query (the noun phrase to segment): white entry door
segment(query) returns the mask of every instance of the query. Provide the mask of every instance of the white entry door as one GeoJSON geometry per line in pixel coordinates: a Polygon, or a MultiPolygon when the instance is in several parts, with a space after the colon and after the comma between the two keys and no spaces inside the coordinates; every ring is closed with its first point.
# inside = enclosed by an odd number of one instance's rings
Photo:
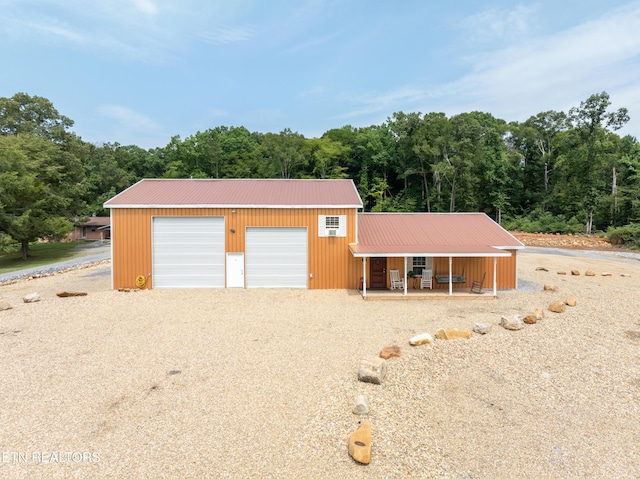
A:
{"type": "Polygon", "coordinates": [[[227,288],[244,288],[244,253],[227,253],[226,269],[227,277],[227,288]]]}

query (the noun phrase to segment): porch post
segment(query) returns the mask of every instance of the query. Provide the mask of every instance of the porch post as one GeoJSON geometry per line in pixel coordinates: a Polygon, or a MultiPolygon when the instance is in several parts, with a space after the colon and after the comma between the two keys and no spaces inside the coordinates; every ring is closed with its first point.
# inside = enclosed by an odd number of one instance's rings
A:
{"type": "Polygon", "coordinates": [[[366,265],[367,261],[366,260],[366,256],[364,256],[362,261],[363,267],[363,287],[362,294],[363,292],[363,297],[366,296],[366,265]]]}
{"type": "Polygon", "coordinates": [[[497,257],[494,256],[493,261],[493,291],[494,297],[497,296],[497,280],[496,276],[497,272],[497,257]]]}
{"type": "Polygon", "coordinates": [[[406,297],[407,293],[407,258],[405,255],[404,260],[404,282],[403,280],[404,286],[404,294],[406,297]]]}
{"type": "Polygon", "coordinates": [[[452,258],[450,255],[449,260],[449,295],[452,295],[453,290],[452,289],[452,258]]]}

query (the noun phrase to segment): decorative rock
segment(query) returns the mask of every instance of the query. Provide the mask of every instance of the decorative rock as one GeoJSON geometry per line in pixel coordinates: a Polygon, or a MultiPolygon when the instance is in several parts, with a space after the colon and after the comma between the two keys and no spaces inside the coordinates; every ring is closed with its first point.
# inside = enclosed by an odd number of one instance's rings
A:
{"type": "Polygon", "coordinates": [[[12,306],[5,300],[0,300],[0,311],[12,309],[12,306]]]}
{"type": "Polygon", "coordinates": [[[548,305],[548,310],[553,312],[560,313],[565,312],[566,308],[565,303],[561,301],[554,301],[548,305]]]}
{"type": "Polygon", "coordinates": [[[540,320],[544,318],[544,311],[540,308],[536,308],[534,311],[534,315],[535,315],[537,320],[540,320]]]}
{"type": "Polygon", "coordinates": [[[353,433],[349,436],[348,449],[349,455],[357,462],[363,464],[369,464],[371,460],[371,423],[368,421],[364,421],[360,427],[353,433]]]}
{"type": "Polygon", "coordinates": [[[23,298],[23,302],[25,303],[29,303],[36,302],[40,301],[40,298],[39,293],[35,292],[36,293],[31,293],[24,296],[23,298]]]}
{"type": "Polygon", "coordinates": [[[501,324],[505,329],[512,330],[519,330],[524,328],[524,322],[521,316],[516,314],[510,319],[505,316],[501,316],[501,324]]]}
{"type": "Polygon", "coordinates": [[[85,296],[88,294],[85,292],[70,292],[64,291],[66,292],[58,292],[57,295],[58,297],[62,297],[81,296],[85,296]]]}
{"type": "Polygon", "coordinates": [[[492,325],[489,323],[482,322],[478,322],[474,324],[473,331],[479,334],[483,335],[489,333],[491,329],[492,325]]]}
{"type": "Polygon", "coordinates": [[[537,266],[536,271],[541,271],[548,272],[549,270],[547,268],[543,267],[538,267],[537,266]]]}
{"type": "Polygon", "coordinates": [[[565,304],[568,306],[572,306],[570,307],[576,306],[577,303],[575,298],[571,297],[569,297],[565,300],[565,304]]]}
{"type": "Polygon", "coordinates": [[[587,270],[585,273],[585,276],[595,276],[595,272],[591,270],[587,270]]]}
{"type": "Polygon", "coordinates": [[[463,338],[468,340],[472,335],[472,331],[468,329],[458,329],[456,328],[446,329],[441,328],[436,331],[436,338],[442,340],[450,340],[463,338]]]}
{"type": "Polygon", "coordinates": [[[410,345],[415,346],[425,344],[432,344],[433,342],[433,337],[428,333],[422,333],[422,334],[412,337],[409,341],[410,345]]]}
{"type": "Polygon", "coordinates": [[[620,275],[622,276],[620,277],[631,277],[631,274],[626,273],[624,273],[620,275]]]}
{"type": "Polygon", "coordinates": [[[612,273],[608,272],[604,272],[603,271],[602,276],[612,276],[612,273]]]}
{"type": "Polygon", "coordinates": [[[358,381],[376,384],[381,384],[386,374],[386,360],[378,357],[373,357],[371,358],[366,358],[362,359],[358,373],[358,381]]]}
{"type": "Polygon", "coordinates": [[[557,287],[554,285],[549,284],[545,284],[543,287],[543,290],[546,291],[557,291],[557,287]]]}
{"type": "Polygon", "coordinates": [[[575,276],[579,276],[580,274],[581,273],[577,270],[572,270],[571,273],[571,275],[575,276]]]}
{"type": "Polygon", "coordinates": [[[356,403],[353,409],[353,413],[357,415],[365,415],[369,413],[369,404],[365,396],[363,395],[359,395],[356,401],[356,403]]]}
{"type": "Polygon", "coordinates": [[[394,345],[387,347],[383,348],[379,354],[380,357],[384,359],[388,359],[394,357],[399,357],[401,356],[401,352],[399,346],[395,345],[394,345]]]}
{"type": "Polygon", "coordinates": [[[557,274],[560,275],[566,275],[566,272],[564,271],[558,271],[557,274]]]}
{"type": "Polygon", "coordinates": [[[523,318],[523,322],[527,324],[534,324],[537,322],[537,318],[535,314],[529,314],[523,318]]]}

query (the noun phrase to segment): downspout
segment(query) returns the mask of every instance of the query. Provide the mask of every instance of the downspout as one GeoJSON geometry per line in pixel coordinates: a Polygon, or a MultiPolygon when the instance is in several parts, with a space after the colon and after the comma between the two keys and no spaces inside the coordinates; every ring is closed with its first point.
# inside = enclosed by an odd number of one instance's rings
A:
{"type": "Polygon", "coordinates": [[[453,257],[449,256],[449,294],[451,297],[453,293],[452,286],[452,258],[453,257]]]}

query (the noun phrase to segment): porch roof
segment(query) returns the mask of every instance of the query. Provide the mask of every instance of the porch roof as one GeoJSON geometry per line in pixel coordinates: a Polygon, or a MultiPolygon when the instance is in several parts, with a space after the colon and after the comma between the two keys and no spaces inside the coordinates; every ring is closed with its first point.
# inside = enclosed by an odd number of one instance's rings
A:
{"type": "Polygon", "coordinates": [[[395,257],[416,256],[447,257],[451,256],[460,257],[509,257],[512,253],[497,248],[477,246],[470,247],[442,246],[436,246],[425,249],[425,245],[391,246],[366,246],[354,244],[349,245],[350,250],[355,257],[395,257]]]}
{"type": "Polygon", "coordinates": [[[358,242],[349,245],[352,254],[357,257],[376,256],[399,257],[407,256],[460,257],[493,257],[510,256],[509,252],[503,250],[523,249],[524,245],[484,213],[360,213],[358,217],[358,242]]]}

